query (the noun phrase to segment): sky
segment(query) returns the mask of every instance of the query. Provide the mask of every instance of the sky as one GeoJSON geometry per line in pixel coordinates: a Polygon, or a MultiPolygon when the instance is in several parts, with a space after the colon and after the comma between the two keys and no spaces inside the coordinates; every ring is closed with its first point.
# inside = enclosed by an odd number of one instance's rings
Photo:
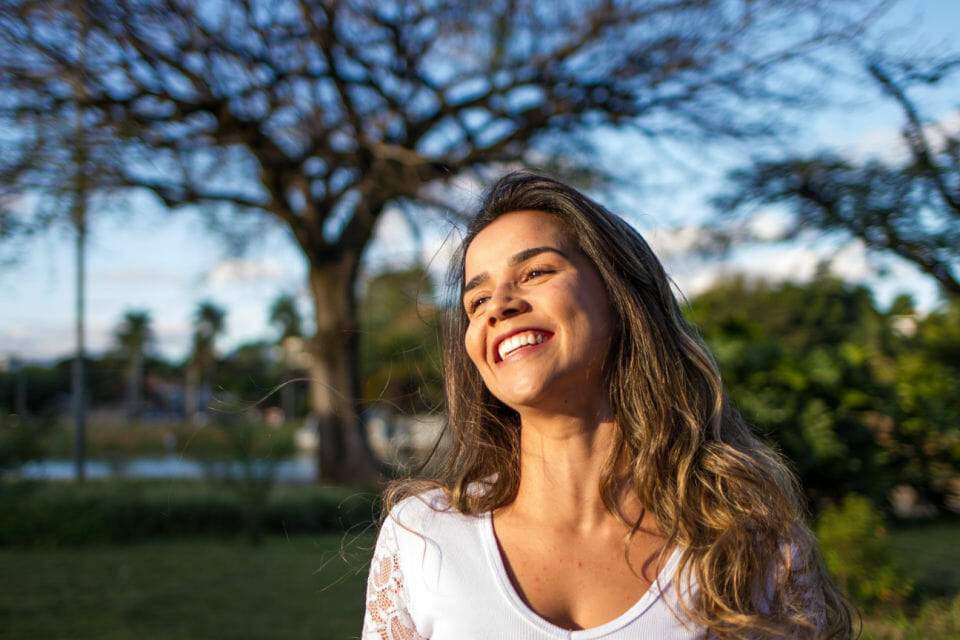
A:
{"type": "MultiPolygon", "coordinates": [[[[146,310],[151,314],[157,352],[174,361],[183,360],[189,349],[192,316],[199,301],[210,300],[226,309],[226,333],[218,344],[223,353],[245,342],[276,338],[267,321],[270,304],[282,292],[296,295],[306,317],[310,310],[304,259],[281,227],[270,229],[241,256],[231,255],[222,239],[209,229],[199,211],[167,212],[147,194],[135,194],[113,210],[92,212],[87,257],[86,343],[90,352],[101,353],[113,345],[113,334],[126,310],[146,310]]],[[[690,297],[722,277],[739,272],[776,279],[809,280],[821,260],[830,259],[837,275],[872,287],[880,304],[887,304],[899,292],[911,293],[923,309],[932,309],[938,302],[936,285],[902,260],[871,256],[859,242],[839,244],[814,239],[789,245],[753,246],[725,256],[691,256],[688,250],[698,237],[698,222],[710,214],[705,200],[717,186],[715,172],[691,173],[680,167],[667,167],[643,190],[621,196],[598,195],[607,206],[628,218],[648,239],[683,294],[690,297]]],[[[74,349],[75,267],[74,241],[68,229],[56,229],[17,245],[17,263],[0,266],[0,370],[12,360],[45,361],[67,356],[74,349]]],[[[812,116],[803,138],[812,148],[830,146],[853,158],[895,154],[900,118],[897,108],[873,95],[854,96],[841,107],[824,110],[812,116]]],[[[386,213],[364,258],[367,272],[421,260],[439,275],[456,239],[443,225],[429,225],[418,245],[404,220],[395,212],[386,213]]],[[[888,25],[904,25],[920,43],[958,43],[954,34],[960,26],[960,3],[953,0],[922,0],[901,3],[886,19],[888,25]]],[[[959,128],[957,83],[925,101],[926,114],[959,128]]],[[[631,145],[630,137],[618,134],[600,142],[608,157],[616,157],[631,145]]],[[[466,180],[454,182],[468,205],[479,199],[483,186],[466,180]]],[[[761,217],[757,229],[775,232],[780,220],[775,210],[761,217]]]]}

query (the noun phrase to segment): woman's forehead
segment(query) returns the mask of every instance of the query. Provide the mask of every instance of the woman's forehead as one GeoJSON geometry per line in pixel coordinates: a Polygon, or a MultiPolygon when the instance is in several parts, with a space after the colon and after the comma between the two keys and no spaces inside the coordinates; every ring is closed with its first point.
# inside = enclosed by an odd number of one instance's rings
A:
{"type": "Polygon", "coordinates": [[[570,252],[579,252],[579,248],[572,233],[565,222],[557,215],[535,210],[521,210],[507,213],[500,216],[478,232],[471,240],[466,249],[464,260],[464,276],[469,276],[470,272],[495,262],[506,260],[518,253],[531,248],[543,246],[550,246],[570,252]]]}

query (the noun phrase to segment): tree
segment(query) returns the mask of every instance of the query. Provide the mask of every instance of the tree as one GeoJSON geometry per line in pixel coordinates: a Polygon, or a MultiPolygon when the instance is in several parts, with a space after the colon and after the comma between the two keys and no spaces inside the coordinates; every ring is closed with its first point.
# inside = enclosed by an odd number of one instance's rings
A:
{"type": "MultiPolygon", "coordinates": [[[[7,90],[0,107],[0,123],[19,132],[4,141],[15,165],[43,140],[37,123],[79,110],[87,127],[110,134],[108,157],[117,162],[97,175],[99,188],[143,188],[154,192],[169,208],[200,204],[215,213],[233,213],[230,226],[242,233],[255,212],[283,225],[306,256],[315,323],[309,380],[312,408],[319,422],[321,478],[330,481],[372,481],[379,477],[357,417],[355,283],[361,258],[379,218],[389,206],[437,201],[438,183],[462,173],[513,161],[600,170],[585,134],[599,127],[630,127],[654,141],[666,135],[704,141],[773,135],[785,118],[768,107],[809,105],[820,80],[779,82],[783,69],[822,71],[823,52],[861,32],[876,3],[859,0],[698,0],[538,2],[526,0],[232,0],[206,4],[195,0],[13,0],[0,9],[0,74],[7,90]],[[76,39],[80,25],[89,30],[91,45],[82,59],[63,45],[76,39]]],[[[57,167],[40,159],[28,163],[30,174],[52,175],[57,167]]]]}
{"type": "Polygon", "coordinates": [[[199,302],[194,315],[194,329],[192,351],[186,366],[186,381],[185,410],[187,419],[192,418],[199,412],[199,390],[202,383],[208,397],[213,386],[214,367],[216,360],[215,340],[224,330],[225,310],[210,301],[199,302]]]}
{"type": "Polygon", "coordinates": [[[788,457],[799,476],[812,508],[819,509],[852,493],[870,497],[879,508],[888,510],[891,491],[897,485],[913,486],[924,503],[948,511],[960,474],[960,394],[960,322],[960,302],[918,319],[909,336],[902,335],[905,326],[896,322],[907,303],[903,299],[887,314],[877,309],[867,288],[851,285],[822,274],[809,283],[748,283],[740,279],[722,283],[692,299],[692,312],[720,366],[725,386],[747,420],[788,457]]]}
{"type": "Polygon", "coordinates": [[[153,337],[150,325],[150,315],[148,311],[138,310],[132,310],[125,313],[122,321],[115,331],[115,339],[126,357],[127,361],[125,404],[128,420],[139,420],[142,416],[143,406],[144,363],[145,351],[153,337]]]}
{"type": "Polygon", "coordinates": [[[881,446],[875,440],[869,417],[886,414],[883,398],[888,391],[872,373],[867,353],[871,353],[884,329],[882,318],[873,305],[869,290],[823,276],[808,285],[748,283],[739,279],[716,286],[692,300],[692,313],[717,360],[727,389],[743,415],[791,461],[812,507],[817,509],[851,492],[871,497],[878,504],[884,504],[895,481],[881,446]]]}
{"type": "Polygon", "coordinates": [[[890,418],[878,424],[880,440],[889,456],[889,463],[899,469],[901,482],[914,487],[923,503],[934,505],[944,511],[955,510],[960,476],[960,351],[960,297],[951,297],[942,307],[922,317],[916,315],[906,316],[910,322],[900,326],[889,348],[893,356],[878,373],[891,389],[883,395],[887,400],[890,418]]]}
{"type": "Polygon", "coordinates": [[[718,210],[734,213],[749,204],[783,204],[793,213],[793,220],[784,237],[792,237],[806,229],[840,233],[862,240],[869,249],[894,253],[913,263],[938,282],[945,294],[960,296],[960,130],[953,131],[924,119],[909,90],[943,84],[960,68],[960,57],[922,68],[909,64],[894,65],[875,60],[868,64],[869,74],[884,93],[898,104],[905,118],[902,137],[906,152],[903,161],[870,160],[861,164],[827,151],[811,157],[756,161],[750,166],[733,171],[729,176],[732,186],[728,193],[716,199],[718,210]]]}
{"type": "Polygon", "coordinates": [[[281,294],[274,301],[270,308],[269,323],[278,329],[278,343],[283,355],[284,378],[281,390],[281,406],[283,410],[285,420],[290,420],[296,413],[296,389],[294,378],[299,358],[302,352],[303,345],[300,313],[297,306],[295,297],[289,294],[281,294]]]}
{"type": "Polygon", "coordinates": [[[389,412],[412,415],[435,411],[441,406],[443,393],[440,366],[441,359],[439,331],[440,311],[435,304],[433,286],[429,273],[421,266],[381,273],[370,279],[359,301],[359,367],[362,384],[361,397],[366,405],[384,404],[389,412]]]}
{"type": "Polygon", "coordinates": [[[269,323],[278,329],[278,342],[282,342],[286,338],[302,336],[301,319],[294,296],[287,294],[281,294],[275,299],[270,308],[269,317],[269,323]]]}

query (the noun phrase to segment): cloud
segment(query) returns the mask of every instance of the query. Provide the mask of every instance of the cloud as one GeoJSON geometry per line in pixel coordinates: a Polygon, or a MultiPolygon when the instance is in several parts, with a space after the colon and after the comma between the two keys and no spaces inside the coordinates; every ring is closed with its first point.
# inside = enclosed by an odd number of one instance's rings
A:
{"type": "Polygon", "coordinates": [[[648,232],[645,237],[656,254],[663,259],[669,256],[682,256],[696,250],[709,238],[703,228],[697,225],[684,225],[682,226],[661,228],[648,232]]]}
{"type": "Polygon", "coordinates": [[[738,247],[724,255],[710,256],[694,253],[661,254],[668,272],[685,296],[694,296],[714,286],[719,282],[737,275],[752,279],[770,282],[808,282],[815,276],[821,265],[826,264],[833,275],[852,282],[861,282],[876,278],[878,270],[871,261],[871,255],[862,241],[852,240],[842,245],[830,244],[821,241],[814,244],[788,243],[762,243],[738,247]]]}
{"type": "MultiPolygon", "coordinates": [[[[868,130],[852,147],[847,154],[853,161],[862,162],[872,159],[876,159],[888,163],[895,164],[904,162],[909,159],[909,153],[902,134],[903,122],[894,127],[884,127],[868,130]]],[[[953,110],[947,112],[938,119],[924,125],[923,130],[929,142],[934,149],[940,149],[946,140],[946,135],[956,136],[960,131],[960,110],[953,110]]]]}
{"type": "Polygon", "coordinates": [[[206,275],[205,283],[209,285],[230,285],[262,280],[271,280],[283,277],[284,273],[279,264],[271,260],[262,260],[231,258],[227,258],[214,265],[206,275]]]}
{"type": "Polygon", "coordinates": [[[148,267],[133,267],[131,268],[102,270],[92,274],[94,280],[107,284],[145,286],[168,285],[180,285],[184,279],[182,275],[168,271],[163,271],[148,267]]]}
{"type": "Polygon", "coordinates": [[[757,240],[766,242],[772,241],[782,238],[787,229],[789,224],[787,218],[782,211],[776,211],[767,210],[759,212],[750,218],[748,225],[748,230],[751,236],[757,240]]]}
{"type": "MultiPolygon", "coordinates": [[[[27,324],[15,324],[4,327],[0,331],[0,354],[23,357],[29,360],[41,360],[58,359],[68,357],[74,353],[76,346],[74,330],[67,321],[61,324],[42,322],[27,324]]],[[[88,319],[85,334],[85,349],[88,354],[99,355],[113,344],[113,325],[88,319]]]]}

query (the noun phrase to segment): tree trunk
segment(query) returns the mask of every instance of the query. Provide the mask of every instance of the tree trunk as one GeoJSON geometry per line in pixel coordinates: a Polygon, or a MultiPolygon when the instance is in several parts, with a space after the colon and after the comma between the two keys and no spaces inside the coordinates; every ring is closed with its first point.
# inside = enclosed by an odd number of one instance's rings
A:
{"type": "Polygon", "coordinates": [[[339,484],[367,484],[381,481],[382,477],[368,444],[358,411],[359,388],[355,355],[357,342],[353,285],[359,257],[347,251],[338,261],[309,267],[309,281],[315,309],[316,333],[310,345],[311,358],[309,379],[310,404],[318,424],[318,481],[339,484]]]}
{"type": "Polygon", "coordinates": [[[185,373],[184,415],[186,421],[191,422],[194,418],[198,410],[198,396],[199,376],[196,364],[191,360],[186,364],[185,373]]]}
{"type": "Polygon", "coordinates": [[[126,413],[128,421],[133,422],[139,422],[142,416],[143,361],[143,354],[133,354],[128,367],[127,375],[126,406],[126,413]]]}

